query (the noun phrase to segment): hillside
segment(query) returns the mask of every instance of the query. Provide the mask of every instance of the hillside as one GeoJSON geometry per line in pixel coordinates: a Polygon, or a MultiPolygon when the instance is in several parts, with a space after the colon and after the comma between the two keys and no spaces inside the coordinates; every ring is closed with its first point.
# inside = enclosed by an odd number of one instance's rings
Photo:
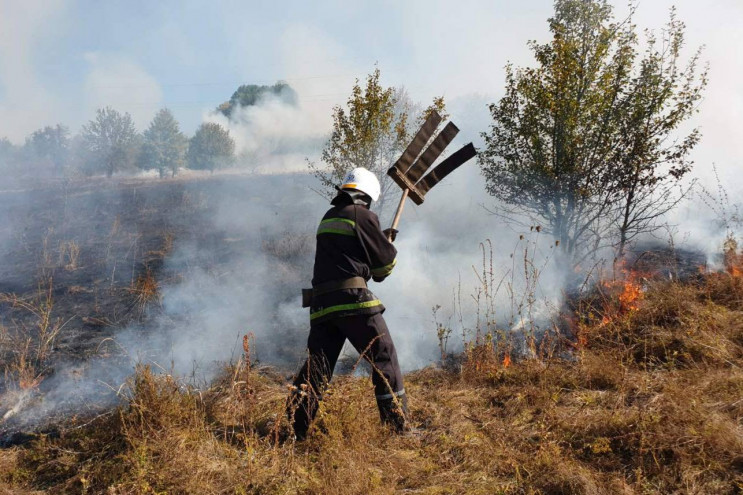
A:
{"type": "Polygon", "coordinates": [[[743,491],[743,280],[735,273],[707,273],[684,283],[645,281],[628,307],[625,290],[605,292],[603,316],[587,310],[572,320],[578,343],[562,343],[573,351],[551,355],[538,349],[534,358],[510,362],[490,339],[469,347],[459,366],[448,369],[431,367],[406,375],[413,423],[421,429],[418,435],[394,437],[378,425],[369,378],[354,376],[337,377],[321,408],[320,419],[304,443],[284,442],[286,426],[282,413],[286,392],[285,379],[269,368],[254,367],[248,358],[236,368],[225,369],[220,379],[207,388],[195,389],[166,374],[140,369],[125,391],[129,403],[94,419],[70,418],[51,435],[40,435],[25,445],[0,451],[2,493],[535,493],[554,494],[675,493],[734,494],[743,491]]]}

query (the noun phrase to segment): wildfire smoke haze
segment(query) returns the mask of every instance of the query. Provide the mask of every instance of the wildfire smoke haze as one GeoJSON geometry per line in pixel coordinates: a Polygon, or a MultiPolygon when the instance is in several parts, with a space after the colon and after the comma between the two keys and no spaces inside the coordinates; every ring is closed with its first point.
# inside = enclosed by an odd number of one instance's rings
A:
{"type": "MultiPolygon", "coordinates": [[[[664,213],[644,224],[618,252],[617,205],[591,211],[580,250],[559,228],[551,211],[586,174],[575,174],[562,184],[531,182],[540,166],[516,173],[506,167],[516,154],[528,165],[547,165],[525,151],[549,148],[552,113],[536,111],[548,98],[524,78],[511,95],[503,80],[546,70],[555,17],[560,6],[611,6],[603,1],[466,2],[459,6],[413,2],[402,5],[209,5],[140,5],[0,0],[0,397],[0,467],[0,489],[117,492],[227,493],[245,485],[257,493],[374,493],[425,489],[550,493],[674,492],[733,493],[740,489],[741,347],[743,264],[740,175],[743,153],[735,138],[743,133],[739,28],[743,9],[737,2],[677,2],[678,46],[664,41],[671,2],[613,7],[615,27],[637,26],[638,58],[651,46],[639,29],[654,29],[661,50],[680,50],[679,68],[704,44],[696,69],[704,75],[703,98],[690,97],[689,117],[667,140],[690,148],[643,158],[676,165],[656,171],[684,177],[671,189],[655,188],[657,176],[617,180],[609,197],[618,197],[643,182],[664,213]],[[366,417],[373,412],[369,365],[349,347],[344,348],[318,424],[305,445],[292,443],[284,415],[287,380],[305,358],[309,319],[299,291],[311,285],[316,229],[329,201],[316,172],[332,163],[377,165],[387,197],[374,206],[385,228],[391,221],[401,191],[384,175],[435,103],[461,129],[450,150],[472,141],[482,154],[437,185],[419,207],[407,202],[396,241],[397,265],[386,282],[369,286],[383,304],[410,395],[411,422],[422,429],[421,440],[391,438],[366,417]],[[517,117],[534,133],[488,162],[498,115],[503,129],[517,117]],[[487,166],[502,166],[521,190],[506,198],[493,195],[487,166]],[[521,210],[528,186],[547,193],[521,210]],[[687,387],[701,398],[683,410],[679,405],[687,387]],[[392,130],[371,140],[367,121],[392,130]],[[672,464],[675,478],[659,469],[672,464]]],[[[572,117],[565,120],[568,155],[598,142],[589,124],[573,127],[572,117]]],[[[611,179],[572,189],[590,211],[611,179]]],[[[640,128],[630,111],[612,135],[619,139],[640,128]]],[[[674,87],[693,94],[694,81],[674,87]]],[[[631,168],[632,156],[611,156],[631,168]]],[[[571,111],[556,100],[546,107],[571,111]]],[[[615,149],[640,150],[621,141],[615,149]]]]}

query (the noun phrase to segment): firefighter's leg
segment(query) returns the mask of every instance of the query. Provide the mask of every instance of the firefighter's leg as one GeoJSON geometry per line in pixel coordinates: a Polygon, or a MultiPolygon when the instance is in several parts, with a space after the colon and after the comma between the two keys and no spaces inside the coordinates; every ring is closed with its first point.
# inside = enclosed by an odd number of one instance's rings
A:
{"type": "Polygon", "coordinates": [[[403,431],[405,427],[405,418],[407,414],[407,399],[403,385],[402,377],[394,344],[390,335],[384,319],[380,313],[373,315],[361,315],[338,319],[344,321],[341,327],[344,334],[351,342],[359,353],[363,353],[372,366],[372,380],[375,386],[375,394],[382,421],[393,426],[398,431],[403,431]]]}
{"type": "Polygon", "coordinates": [[[289,397],[287,407],[287,413],[289,420],[293,425],[295,435],[299,440],[304,438],[317,410],[319,401],[328,383],[332,377],[333,371],[344,342],[345,338],[332,321],[311,328],[308,340],[308,357],[293,382],[294,387],[289,397]]]}

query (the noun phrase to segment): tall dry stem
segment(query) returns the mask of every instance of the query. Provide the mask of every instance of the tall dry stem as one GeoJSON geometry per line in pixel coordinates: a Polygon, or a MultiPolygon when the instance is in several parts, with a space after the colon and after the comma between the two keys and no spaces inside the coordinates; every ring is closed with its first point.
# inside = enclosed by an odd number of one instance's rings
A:
{"type": "Polygon", "coordinates": [[[59,319],[52,316],[54,306],[53,291],[53,279],[49,279],[39,283],[36,296],[32,299],[26,299],[19,297],[15,294],[0,294],[0,303],[7,303],[13,308],[21,310],[33,318],[34,323],[29,325],[21,321],[16,321],[13,329],[4,329],[2,341],[8,342],[11,358],[5,369],[6,382],[11,386],[16,385],[22,388],[33,388],[41,382],[47,364],[54,347],[55,341],[65,324],[59,319]]]}

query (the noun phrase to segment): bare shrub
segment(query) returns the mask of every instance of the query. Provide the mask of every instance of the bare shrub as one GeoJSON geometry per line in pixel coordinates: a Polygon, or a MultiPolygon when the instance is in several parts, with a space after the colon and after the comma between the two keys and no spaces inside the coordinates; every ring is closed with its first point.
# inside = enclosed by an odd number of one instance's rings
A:
{"type": "Polygon", "coordinates": [[[743,276],[743,252],[739,252],[738,242],[732,234],[729,234],[726,238],[723,245],[723,264],[725,269],[730,275],[739,277],[743,276]]]}

